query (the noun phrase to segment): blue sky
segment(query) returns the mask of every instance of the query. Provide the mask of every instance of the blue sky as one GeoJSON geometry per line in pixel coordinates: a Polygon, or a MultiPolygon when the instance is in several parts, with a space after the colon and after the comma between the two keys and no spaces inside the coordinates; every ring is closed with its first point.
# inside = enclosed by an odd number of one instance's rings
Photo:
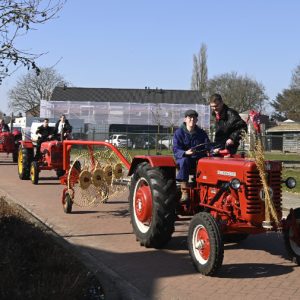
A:
{"type": "MultiPolygon", "coordinates": [[[[208,78],[225,73],[234,71],[241,75],[246,75],[265,85],[267,95],[273,100],[283,89],[289,87],[292,72],[300,62],[300,28],[299,23],[300,1],[294,0],[209,0],[147,0],[68,0],[59,17],[29,33],[18,42],[21,48],[37,53],[48,52],[37,62],[43,67],[55,66],[56,70],[75,86],[81,87],[140,88],[146,87],[168,89],[189,89],[190,85],[193,65],[193,54],[198,53],[202,43],[207,44],[208,66],[208,78]]],[[[7,107],[7,91],[15,85],[17,79],[25,73],[24,68],[4,81],[0,88],[0,110],[10,113],[7,107]]]]}

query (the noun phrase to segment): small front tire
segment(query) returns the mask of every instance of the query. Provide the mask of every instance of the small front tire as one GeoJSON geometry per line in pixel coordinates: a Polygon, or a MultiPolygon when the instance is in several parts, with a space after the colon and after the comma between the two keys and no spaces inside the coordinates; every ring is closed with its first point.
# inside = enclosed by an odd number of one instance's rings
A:
{"type": "Polygon", "coordinates": [[[188,235],[188,241],[189,251],[194,265],[197,271],[204,275],[212,276],[219,270],[222,264],[224,255],[224,247],[222,238],[221,233],[219,227],[213,217],[208,213],[204,212],[200,212],[194,216],[190,223],[188,235]]]}
{"type": "Polygon", "coordinates": [[[33,149],[31,148],[27,148],[20,146],[18,152],[18,174],[20,179],[23,180],[28,180],[30,177],[30,170],[31,162],[33,159],[33,149]]]}

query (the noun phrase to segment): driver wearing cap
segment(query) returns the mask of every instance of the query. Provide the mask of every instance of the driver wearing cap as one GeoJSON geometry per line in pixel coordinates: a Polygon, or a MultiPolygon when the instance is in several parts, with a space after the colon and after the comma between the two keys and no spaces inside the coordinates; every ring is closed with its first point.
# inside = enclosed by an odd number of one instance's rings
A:
{"type": "Polygon", "coordinates": [[[198,118],[198,113],[194,110],[187,110],[184,115],[184,121],[180,127],[175,131],[173,142],[173,151],[176,161],[179,166],[179,171],[176,177],[176,181],[180,182],[182,195],[181,202],[187,202],[189,199],[189,194],[187,188],[190,171],[196,167],[196,161],[200,158],[207,156],[206,151],[207,147],[206,146],[210,141],[205,131],[196,125],[198,118]]]}

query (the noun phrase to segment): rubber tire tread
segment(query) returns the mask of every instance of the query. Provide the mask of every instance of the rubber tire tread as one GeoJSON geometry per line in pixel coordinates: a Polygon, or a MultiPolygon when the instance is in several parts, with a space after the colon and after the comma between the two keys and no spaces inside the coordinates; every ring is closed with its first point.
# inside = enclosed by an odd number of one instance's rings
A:
{"type": "Polygon", "coordinates": [[[205,212],[200,212],[193,217],[190,223],[188,234],[188,246],[190,255],[194,266],[197,271],[204,275],[211,276],[215,275],[220,269],[222,265],[224,256],[224,246],[222,233],[218,225],[213,217],[209,213],[205,212]],[[200,264],[197,260],[194,255],[192,242],[193,236],[194,227],[200,224],[202,224],[206,229],[208,233],[210,239],[211,249],[211,254],[208,261],[205,265],[200,264]],[[212,245],[215,245],[215,249],[212,249],[212,245]]]}
{"type": "Polygon", "coordinates": [[[64,202],[63,208],[64,212],[68,214],[72,212],[72,205],[73,203],[69,194],[66,194],[65,196],[65,200],[64,198],[65,204],[64,202]]]}
{"type": "MultiPolygon", "coordinates": [[[[20,146],[19,151],[22,151],[23,163],[22,167],[22,171],[23,172],[19,173],[19,178],[22,180],[26,180],[30,179],[30,168],[31,162],[33,159],[33,149],[25,148],[20,146]]],[[[19,171],[19,168],[18,169],[19,171]]]]}
{"type": "MultiPolygon", "coordinates": [[[[295,253],[291,247],[289,237],[289,230],[284,230],[283,233],[283,235],[285,246],[290,257],[292,261],[296,262],[299,266],[300,264],[300,256],[295,253]]],[[[294,212],[296,219],[300,219],[300,208],[296,208],[295,210],[294,208],[294,212]]],[[[290,216],[291,215],[288,215],[287,220],[289,220],[290,216]]]]}
{"type": "Polygon", "coordinates": [[[171,238],[175,228],[174,226],[176,218],[175,212],[176,204],[175,198],[176,184],[175,179],[170,176],[161,168],[151,167],[148,162],[144,162],[138,165],[131,180],[129,197],[131,221],[135,235],[141,246],[144,246],[148,248],[161,248],[167,244],[171,238]],[[134,192],[137,181],[143,176],[149,184],[152,195],[152,212],[153,212],[151,224],[148,231],[145,233],[141,232],[136,224],[134,216],[134,192]]]}
{"type": "Polygon", "coordinates": [[[32,184],[37,185],[39,180],[39,169],[38,162],[36,161],[32,161],[31,163],[31,167],[29,168],[32,168],[33,166],[34,170],[34,177],[33,180],[30,174],[30,179],[32,183],[32,184]]]}

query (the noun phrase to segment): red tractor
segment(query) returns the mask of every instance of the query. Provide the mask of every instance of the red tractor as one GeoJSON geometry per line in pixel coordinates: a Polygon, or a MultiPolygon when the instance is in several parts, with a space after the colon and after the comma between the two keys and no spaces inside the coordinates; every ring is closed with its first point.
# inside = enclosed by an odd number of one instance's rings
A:
{"type": "Polygon", "coordinates": [[[40,149],[41,154],[39,158],[37,159],[34,158],[34,146],[32,141],[21,141],[19,149],[18,158],[18,170],[19,178],[23,180],[30,179],[33,184],[38,184],[40,171],[45,170],[56,170],[57,177],[61,177],[64,173],[62,166],[63,161],[62,156],[62,152],[63,146],[61,141],[52,140],[43,142],[40,149]]]}
{"type": "Polygon", "coordinates": [[[8,154],[12,153],[12,156],[13,162],[17,162],[18,156],[18,146],[19,142],[22,138],[22,135],[20,131],[16,129],[12,129],[11,131],[0,132],[0,153],[3,152],[8,154]]]}
{"type": "MultiPolygon", "coordinates": [[[[264,161],[269,192],[273,201],[279,223],[265,221],[265,193],[258,169],[254,160],[236,156],[232,157],[212,157],[202,158],[198,162],[193,181],[188,188],[191,201],[186,205],[179,202],[180,194],[177,190],[175,181],[176,165],[174,159],[170,156],[140,156],[133,159],[128,175],[132,175],[129,199],[130,204],[131,220],[134,232],[141,245],[147,247],[162,248],[171,238],[174,231],[174,225],[178,214],[192,217],[189,228],[188,239],[189,252],[196,269],[204,275],[214,275],[221,266],[223,261],[225,241],[238,242],[245,238],[250,234],[262,233],[270,230],[277,231],[283,230],[284,237],[287,248],[292,257],[300,264],[300,208],[291,211],[287,219],[281,221],[282,217],[281,196],[282,192],[281,163],[273,161],[264,161]]],[[[288,178],[285,182],[290,189],[296,185],[294,178],[288,178]]]]}
{"type": "Polygon", "coordinates": [[[178,216],[190,216],[191,220],[189,228],[188,239],[189,251],[193,262],[197,270],[204,275],[214,275],[222,265],[224,253],[224,241],[239,242],[250,234],[257,234],[272,230],[277,231],[282,230],[287,248],[292,257],[300,264],[300,208],[291,210],[287,220],[282,220],[282,183],[286,183],[289,188],[295,187],[296,181],[292,178],[283,181],[281,176],[282,167],[280,162],[272,161],[264,161],[268,188],[268,192],[272,199],[278,223],[272,220],[266,222],[266,195],[257,165],[254,159],[239,156],[223,157],[207,157],[199,160],[194,174],[194,179],[188,188],[191,201],[187,204],[180,204],[180,192],[176,186],[176,164],[172,156],[135,156],[131,164],[122,154],[119,150],[110,143],[102,142],[76,141],[63,141],[63,168],[65,175],[61,177],[61,183],[66,186],[61,197],[65,212],[70,213],[74,200],[78,194],[86,196],[88,191],[91,198],[96,198],[103,190],[101,183],[106,178],[113,178],[113,174],[118,175],[119,171],[112,168],[103,169],[97,167],[98,161],[94,146],[102,146],[110,149],[129,171],[127,175],[131,176],[130,185],[129,201],[131,220],[134,232],[141,245],[147,247],[162,248],[171,239],[178,216]],[[76,159],[71,162],[71,147],[76,145],[84,145],[88,147],[88,154],[90,163],[84,163],[85,167],[76,159]]]}

